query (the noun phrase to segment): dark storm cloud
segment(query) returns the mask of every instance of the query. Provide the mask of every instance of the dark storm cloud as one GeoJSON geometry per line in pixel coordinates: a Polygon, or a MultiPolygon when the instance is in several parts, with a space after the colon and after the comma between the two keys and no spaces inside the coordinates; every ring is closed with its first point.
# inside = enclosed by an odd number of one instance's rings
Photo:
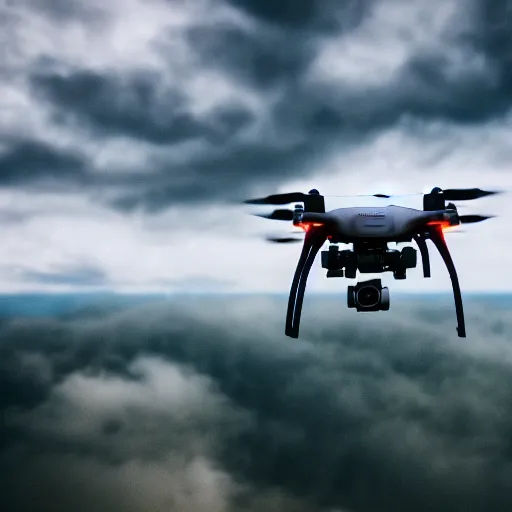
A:
{"type": "MultiPolygon", "coordinates": [[[[311,81],[311,67],[318,52],[333,36],[351,36],[357,39],[357,30],[368,18],[377,2],[372,1],[326,2],[318,1],[283,2],[231,0],[232,5],[252,18],[258,24],[250,29],[231,22],[213,24],[202,19],[185,29],[185,40],[195,56],[191,63],[190,72],[214,71],[247,88],[269,107],[269,120],[259,127],[261,113],[235,102],[222,104],[206,115],[198,116],[181,85],[169,79],[169,70],[174,70],[171,41],[178,37],[175,30],[165,31],[154,43],[154,48],[168,65],[157,71],[120,72],[75,68],[56,71],[53,66],[35,66],[31,71],[30,81],[34,97],[54,111],[53,121],[71,130],[87,130],[90,135],[101,138],[124,136],[163,148],[171,155],[184,153],[180,144],[194,143],[198,149],[177,160],[158,155],[148,148],[147,163],[139,172],[116,180],[94,174],[94,184],[114,191],[113,207],[126,210],[142,207],[152,212],[184,202],[238,200],[251,194],[253,187],[264,183],[271,190],[279,181],[307,174],[322,159],[346,145],[361,143],[382,131],[408,119],[413,130],[415,121],[438,120],[461,124],[483,124],[508,114],[511,104],[511,84],[510,3],[505,1],[489,2],[470,0],[462,6],[467,24],[464,30],[456,14],[441,44],[417,51],[388,79],[376,84],[349,84],[333,78],[319,82],[311,81]],[[474,55],[485,63],[477,69],[454,67],[451,57],[453,48],[470,64],[474,55]]],[[[45,166],[34,164],[31,173],[45,173],[45,166]]],[[[15,175],[12,164],[6,171],[6,175],[15,175]]]]}
{"type": "Polygon", "coordinates": [[[353,25],[357,18],[367,13],[374,0],[284,0],[280,2],[274,2],[270,0],[229,0],[230,4],[263,21],[272,25],[287,29],[299,29],[320,32],[326,32],[339,29],[341,24],[346,23],[349,17],[349,24],[353,25]]]}
{"type": "MultiPolygon", "coordinates": [[[[69,70],[65,73],[55,71],[45,62],[31,76],[32,93],[42,101],[49,101],[54,107],[56,121],[68,127],[86,127],[101,136],[123,135],[170,147],[180,142],[199,141],[204,143],[202,150],[194,154],[187,163],[178,165],[148,162],[148,166],[160,171],[147,181],[138,176],[133,180],[138,189],[132,194],[123,192],[113,204],[122,209],[131,209],[141,205],[156,212],[172,203],[194,200],[240,199],[254,183],[294,175],[324,150],[323,137],[315,137],[316,120],[304,129],[299,104],[292,106],[294,90],[315,54],[315,22],[297,25],[295,35],[279,25],[249,34],[236,25],[196,25],[187,30],[187,40],[193,47],[204,68],[212,68],[247,84],[265,101],[267,87],[276,86],[287,89],[280,93],[290,98],[279,103],[272,119],[276,132],[276,143],[241,137],[239,133],[253,123],[256,115],[237,103],[221,105],[206,117],[197,118],[176,84],[168,84],[165,69],[161,74],[141,72],[130,75],[101,74],[88,70],[69,70]]],[[[353,30],[360,22],[370,2],[348,3],[339,6],[343,21],[338,30],[353,30]]],[[[311,9],[323,16],[329,9],[322,3],[311,4],[311,9]]],[[[160,48],[164,55],[172,54],[173,48],[167,48],[163,37],[160,48]]],[[[295,12],[300,13],[306,7],[298,5],[295,12]]],[[[246,3],[243,7],[252,11],[254,7],[246,3]]]]}
{"type": "MultiPolygon", "coordinates": [[[[200,455],[243,487],[229,493],[223,506],[204,510],[299,510],[326,511],[336,507],[353,511],[504,511],[512,507],[512,454],[510,447],[512,372],[510,300],[467,300],[469,337],[462,342],[454,334],[453,303],[450,297],[420,304],[397,298],[393,314],[363,317],[338,312],[342,301],[312,297],[306,306],[301,340],[290,340],[282,335],[285,300],[277,298],[192,299],[183,297],[97,318],[76,316],[72,319],[4,322],[0,331],[1,399],[7,420],[3,425],[0,465],[12,482],[1,491],[2,510],[30,510],[22,490],[28,479],[40,483],[32,496],[43,510],[99,509],[118,499],[122,510],[142,510],[148,507],[123,502],[135,472],[139,495],[159,501],[158,489],[172,489],[181,474],[190,470],[185,461],[200,455]],[[160,475],[158,488],[150,485],[155,464],[160,475]],[[96,474],[112,485],[109,491],[101,487],[96,474]],[[265,507],[255,502],[263,495],[269,496],[265,507]]],[[[191,509],[184,503],[170,507],[178,512],[191,509]]]]}
{"type": "Polygon", "coordinates": [[[315,49],[310,38],[306,41],[297,40],[292,42],[288,40],[286,32],[275,30],[262,30],[263,33],[255,34],[249,33],[234,25],[216,26],[198,25],[190,28],[187,32],[187,39],[196,51],[204,66],[210,66],[212,62],[224,71],[249,84],[263,89],[286,82],[290,84],[299,79],[304,72],[305,67],[311,60],[315,49]]]}
{"type": "Polygon", "coordinates": [[[205,139],[211,141],[233,134],[250,119],[249,114],[235,108],[220,109],[209,119],[202,121],[193,117],[182,94],[171,86],[165,87],[165,76],[148,72],[127,76],[112,74],[106,75],[86,70],[69,71],[66,75],[47,73],[35,74],[32,78],[32,87],[36,93],[56,104],[62,121],[70,125],[84,125],[100,131],[100,135],[124,135],[158,144],[172,144],[193,139],[205,139]]]}
{"type": "MultiPolygon", "coordinates": [[[[494,118],[501,118],[509,114],[512,104],[512,33],[510,29],[512,22],[512,2],[508,0],[499,0],[495,2],[488,2],[484,0],[469,1],[467,6],[473,22],[470,29],[460,32],[453,42],[466,54],[468,64],[475,55],[482,57],[487,67],[477,72],[471,72],[471,68],[454,76],[450,71],[450,63],[448,55],[440,52],[414,55],[404,67],[398,77],[398,83],[403,83],[403,110],[424,119],[441,118],[461,123],[483,123],[494,118]]],[[[457,19],[453,19],[456,27],[457,19]]]]}
{"type": "Polygon", "coordinates": [[[454,34],[446,33],[446,41],[461,52],[468,64],[467,69],[459,69],[458,73],[453,73],[448,53],[441,49],[435,52],[424,52],[412,56],[397,75],[396,90],[403,94],[400,110],[423,119],[437,118],[460,123],[484,123],[492,119],[504,117],[510,111],[512,104],[512,37],[510,29],[512,22],[512,3],[508,0],[489,2],[485,0],[471,0],[460,5],[467,8],[460,14],[464,20],[469,12],[470,25],[463,29],[460,25],[457,14],[453,18],[454,34]],[[485,65],[476,71],[471,69],[471,62],[475,57],[482,58],[485,65]]]}
{"type": "Polygon", "coordinates": [[[487,2],[484,0],[475,0],[475,14],[477,30],[473,36],[468,39],[479,49],[483,51],[488,59],[496,66],[496,70],[503,86],[507,86],[509,95],[512,87],[510,65],[512,58],[512,35],[510,30],[510,26],[512,22],[512,2],[509,0],[497,0],[493,2],[487,2]]]}
{"type": "Polygon", "coordinates": [[[325,127],[331,141],[337,137],[355,132],[359,136],[394,125],[404,114],[426,120],[435,118],[461,123],[484,122],[507,113],[512,103],[510,64],[512,56],[512,42],[509,28],[512,21],[512,8],[509,0],[489,3],[481,0],[468,1],[466,7],[470,14],[470,25],[463,31],[456,13],[452,20],[454,34],[446,34],[445,44],[466,52],[468,62],[475,54],[484,58],[488,66],[475,72],[458,70],[455,75],[444,46],[415,54],[397,71],[391,81],[372,86],[351,87],[336,81],[319,86],[308,87],[300,81],[315,55],[316,45],[322,44],[313,31],[296,32],[295,37],[289,33],[288,25],[296,26],[296,30],[314,26],[315,12],[327,13],[332,19],[338,11],[351,21],[344,32],[351,35],[365,19],[375,2],[324,3],[311,1],[299,2],[296,10],[284,3],[233,0],[233,4],[239,6],[263,20],[272,21],[273,29],[264,29],[258,34],[249,34],[234,26],[195,27],[189,32],[193,45],[206,62],[213,62],[231,74],[249,79],[256,85],[281,83],[287,90],[277,111],[279,119],[286,120],[286,114],[295,121],[299,121],[307,133],[314,134],[316,129],[325,127]]]}
{"type": "Polygon", "coordinates": [[[75,182],[80,181],[86,176],[86,161],[81,155],[74,152],[57,148],[45,142],[34,140],[13,140],[6,151],[0,154],[0,185],[26,184],[31,182],[45,180],[59,180],[75,182]]]}
{"type": "MultiPolygon", "coordinates": [[[[234,24],[208,25],[201,21],[187,30],[187,38],[205,66],[215,65],[225,72],[250,85],[264,90],[271,86],[280,85],[291,89],[301,79],[315,56],[321,42],[320,38],[330,33],[341,35],[351,33],[357,29],[371,11],[374,0],[339,0],[323,1],[313,0],[274,2],[265,0],[261,2],[250,0],[232,0],[232,4],[254,16],[262,23],[257,30],[249,32],[234,24]]],[[[300,109],[302,105],[295,105],[300,109]]]]}

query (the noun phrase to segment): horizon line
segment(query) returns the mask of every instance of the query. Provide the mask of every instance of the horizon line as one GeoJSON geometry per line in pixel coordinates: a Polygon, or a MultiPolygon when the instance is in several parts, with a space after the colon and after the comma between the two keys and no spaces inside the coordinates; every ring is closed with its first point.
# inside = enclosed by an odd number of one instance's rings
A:
{"type": "MultiPolygon", "coordinates": [[[[89,291],[85,290],[75,291],[39,291],[4,292],[0,292],[0,298],[11,297],[48,296],[75,296],[79,295],[90,296],[94,295],[99,296],[104,296],[157,297],[162,297],[202,295],[229,296],[252,295],[288,295],[289,291],[180,291],[157,291],[139,292],[108,290],[100,291],[89,291]]],[[[422,291],[402,290],[394,290],[393,295],[453,295],[452,290],[426,290],[422,291]]],[[[512,295],[512,289],[510,290],[475,290],[462,292],[464,296],[473,295],[512,295]]],[[[310,290],[307,295],[326,296],[334,296],[343,295],[344,291],[318,291],[310,290]]]]}

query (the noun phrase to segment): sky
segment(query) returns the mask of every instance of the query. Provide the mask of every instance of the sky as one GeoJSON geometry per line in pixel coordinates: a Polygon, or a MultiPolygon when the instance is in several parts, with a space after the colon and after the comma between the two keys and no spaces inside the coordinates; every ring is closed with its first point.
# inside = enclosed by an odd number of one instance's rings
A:
{"type": "Polygon", "coordinates": [[[340,300],[333,296],[318,297],[304,310],[301,337],[294,341],[284,336],[282,314],[287,298],[263,296],[167,299],[112,310],[101,304],[49,318],[1,318],[0,327],[0,509],[6,512],[118,511],[123,512],[361,512],[500,512],[512,510],[512,456],[510,439],[512,378],[511,299],[503,302],[494,297],[472,297],[467,301],[468,339],[456,338],[450,297],[404,301],[395,305],[395,315],[358,313],[352,310],[340,319],[340,300]]]}
{"type": "MultiPolygon", "coordinates": [[[[282,191],[318,189],[326,195],[389,193],[420,193],[432,187],[479,187],[512,189],[510,131],[512,98],[510,0],[459,0],[300,0],[275,2],[270,0],[86,0],[22,0],[2,2],[0,39],[0,218],[3,226],[0,259],[0,289],[1,293],[106,290],[125,292],[287,292],[300,250],[299,245],[273,246],[263,240],[265,234],[287,233],[290,226],[250,216],[241,200],[282,191]]],[[[500,216],[450,236],[449,242],[464,291],[510,291],[512,268],[508,265],[510,197],[505,194],[461,205],[460,213],[496,214],[500,216]]],[[[450,290],[449,278],[438,255],[432,250],[432,279],[424,281],[420,267],[404,281],[388,283],[397,291],[450,290]]],[[[340,280],[326,280],[318,261],[307,288],[311,292],[340,292],[340,280]]],[[[361,204],[359,199],[328,197],[328,209],[361,204]]],[[[421,208],[421,196],[393,199],[392,203],[421,208]]],[[[389,204],[377,198],[363,204],[389,204]]]]}
{"type": "Polygon", "coordinates": [[[178,0],[6,0],[0,4],[0,215],[3,224],[0,280],[0,475],[0,510],[10,512],[112,512],[500,512],[512,509],[511,397],[512,393],[511,295],[472,294],[468,292],[511,292],[510,193],[458,205],[460,213],[497,214],[496,218],[447,235],[465,296],[467,338],[457,338],[453,298],[448,294],[420,296],[421,291],[451,292],[447,271],[432,249],[432,279],[422,279],[421,265],[404,281],[383,280],[391,289],[391,311],[364,315],[346,307],[346,281],[326,278],[318,260],[309,280],[298,340],[284,336],[286,298],[301,245],[268,245],[265,234],[288,234],[290,226],[248,215],[260,209],[240,204],[244,199],[278,192],[318,190],[327,195],[327,207],[397,204],[421,208],[421,194],[386,200],[337,196],[380,193],[412,194],[438,186],[512,189],[510,129],[512,110],[512,2],[503,0],[178,0]],[[83,295],[83,291],[115,291],[131,295],[83,295]],[[416,292],[395,302],[394,292],[416,292]]]}

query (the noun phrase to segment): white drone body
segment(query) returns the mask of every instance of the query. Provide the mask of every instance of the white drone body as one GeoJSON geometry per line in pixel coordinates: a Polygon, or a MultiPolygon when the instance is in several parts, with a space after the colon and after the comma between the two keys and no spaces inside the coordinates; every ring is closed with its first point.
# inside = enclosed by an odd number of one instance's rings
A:
{"type": "MultiPolygon", "coordinates": [[[[427,239],[434,243],[446,265],[452,282],[456,312],[458,337],[465,337],[466,333],[461,292],[456,270],[444,237],[444,230],[452,226],[483,221],[489,217],[477,215],[459,215],[454,204],[444,202],[475,199],[497,193],[478,189],[460,189],[442,190],[437,187],[423,197],[423,210],[392,205],[383,207],[359,207],[341,208],[325,212],[324,198],[315,188],[307,194],[301,193],[278,194],[245,202],[249,204],[287,204],[299,201],[294,210],[279,209],[268,215],[259,215],[265,218],[290,221],[305,232],[304,242],[291,286],[287,312],[285,334],[293,338],[298,338],[302,306],[308,275],[315,258],[326,241],[330,242],[329,250],[322,252],[322,267],[327,269],[327,277],[338,277],[355,278],[357,272],[368,273],[392,272],[395,279],[405,279],[407,270],[416,267],[416,249],[407,246],[401,251],[388,249],[389,242],[416,242],[421,253],[424,278],[431,277],[427,239]],[[338,243],[353,245],[353,249],[338,251],[338,243]]],[[[389,290],[382,287],[379,278],[348,287],[347,304],[358,311],[376,311],[389,309],[389,290]]],[[[300,241],[294,237],[268,238],[269,241],[284,243],[300,241]]],[[[391,197],[377,193],[375,197],[391,197]]]]}

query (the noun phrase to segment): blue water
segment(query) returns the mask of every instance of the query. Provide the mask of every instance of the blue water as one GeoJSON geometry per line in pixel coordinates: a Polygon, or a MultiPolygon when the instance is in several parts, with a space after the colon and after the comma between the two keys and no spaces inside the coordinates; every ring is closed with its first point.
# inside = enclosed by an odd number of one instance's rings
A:
{"type": "Polygon", "coordinates": [[[56,316],[76,312],[92,306],[103,306],[110,309],[121,309],[139,305],[149,301],[163,299],[163,295],[92,294],[12,294],[10,295],[0,295],[0,318],[17,316],[28,317],[41,317],[56,316]]]}
{"type": "MultiPolygon", "coordinates": [[[[232,297],[236,295],[243,297],[265,296],[266,294],[178,294],[174,295],[154,294],[118,294],[114,293],[34,294],[0,294],[0,318],[17,317],[50,317],[71,314],[93,307],[97,309],[114,310],[125,309],[153,301],[166,300],[178,300],[183,299],[190,300],[195,298],[208,299],[212,300],[219,297],[232,297]]],[[[463,296],[465,304],[475,301],[482,301],[506,308],[512,307],[512,293],[482,293],[474,294],[466,292],[463,296]]],[[[451,293],[443,293],[411,294],[398,292],[393,295],[397,298],[407,296],[414,300],[429,302],[437,300],[451,300],[451,293]]],[[[332,294],[321,294],[309,293],[313,296],[327,298],[337,296],[332,294]]],[[[273,297],[287,297],[287,294],[268,294],[273,297]]]]}

